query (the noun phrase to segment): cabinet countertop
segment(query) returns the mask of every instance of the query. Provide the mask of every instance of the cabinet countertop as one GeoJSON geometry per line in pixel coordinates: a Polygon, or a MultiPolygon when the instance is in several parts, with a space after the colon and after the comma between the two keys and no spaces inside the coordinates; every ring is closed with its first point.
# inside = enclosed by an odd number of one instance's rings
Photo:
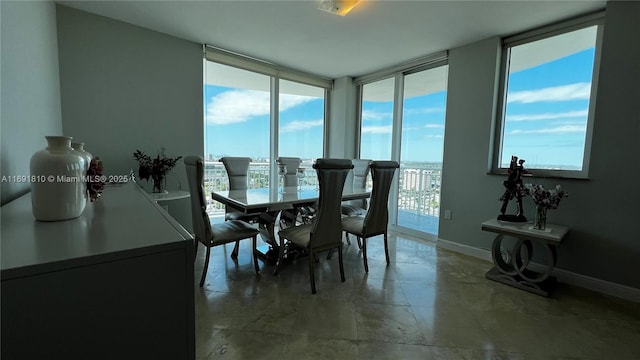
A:
{"type": "Polygon", "coordinates": [[[77,218],[63,221],[43,222],[34,219],[31,209],[31,195],[27,194],[1,207],[1,230],[0,235],[2,280],[109,261],[121,258],[185,247],[185,241],[192,241],[191,235],[162,209],[150,196],[132,182],[122,185],[106,187],[101,198],[94,202],[88,203],[82,215],[77,218]]]}

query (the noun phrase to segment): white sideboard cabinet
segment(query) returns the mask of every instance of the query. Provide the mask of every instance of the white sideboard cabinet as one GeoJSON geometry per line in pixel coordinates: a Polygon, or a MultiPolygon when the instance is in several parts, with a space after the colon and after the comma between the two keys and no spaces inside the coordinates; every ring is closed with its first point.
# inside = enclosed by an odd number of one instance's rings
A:
{"type": "Polygon", "coordinates": [[[1,207],[1,288],[1,359],[195,359],[193,239],[190,234],[172,218],[147,194],[134,183],[107,187],[99,200],[88,204],[80,218],[55,222],[38,222],[32,216],[30,194],[25,195],[1,207]]]}

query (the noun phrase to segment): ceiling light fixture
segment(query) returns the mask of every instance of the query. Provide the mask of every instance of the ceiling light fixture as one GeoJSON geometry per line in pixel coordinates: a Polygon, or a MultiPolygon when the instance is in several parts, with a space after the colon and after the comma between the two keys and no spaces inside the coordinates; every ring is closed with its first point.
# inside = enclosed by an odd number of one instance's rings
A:
{"type": "Polygon", "coordinates": [[[321,10],[329,12],[337,15],[344,16],[352,10],[361,0],[322,0],[318,8],[321,10]]]}

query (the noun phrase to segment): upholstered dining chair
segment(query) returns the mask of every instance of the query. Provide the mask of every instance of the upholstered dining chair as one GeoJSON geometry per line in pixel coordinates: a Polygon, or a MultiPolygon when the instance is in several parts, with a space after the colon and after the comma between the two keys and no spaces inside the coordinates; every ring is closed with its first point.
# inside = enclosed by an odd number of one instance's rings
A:
{"type": "MultiPolygon", "coordinates": [[[[287,187],[294,188],[298,186],[299,182],[297,175],[297,170],[303,161],[297,157],[278,157],[276,160],[277,164],[286,166],[286,175],[284,175],[284,186],[287,187]]],[[[295,208],[292,210],[283,210],[280,214],[280,223],[282,227],[287,227],[296,225],[299,215],[301,215],[301,221],[304,222],[309,219],[314,211],[313,207],[306,207],[295,208]]]]}
{"type": "Polygon", "coordinates": [[[286,175],[284,177],[284,182],[286,187],[295,187],[298,185],[297,170],[300,166],[301,162],[301,159],[297,157],[277,157],[276,161],[278,165],[285,165],[287,169],[286,175]]]}
{"type": "MultiPolygon", "coordinates": [[[[365,188],[370,169],[369,167],[371,160],[367,159],[351,159],[352,163],[354,166],[352,173],[352,184],[354,188],[365,188]]],[[[343,215],[350,216],[358,216],[364,214],[367,208],[368,199],[360,199],[356,200],[352,200],[343,202],[341,210],[343,215]]]]}
{"type": "MultiPolygon", "coordinates": [[[[259,268],[256,255],[257,240],[258,230],[245,221],[239,220],[230,220],[217,224],[212,224],[206,210],[207,206],[204,190],[204,161],[202,157],[198,156],[186,156],[184,159],[189,187],[190,195],[193,229],[195,236],[196,243],[194,244],[197,253],[198,243],[202,243],[206,248],[206,255],[203,270],[200,281],[200,288],[204,284],[208,268],[210,257],[210,251],[212,247],[251,238],[252,240],[252,254],[255,272],[259,275],[259,268]]],[[[237,259],[237,252],[232,254],[232,258],[237,259]]]]}
{"type": "Polygon", "coordinates": [[[358,239],[359,245],[362,238],[362,249],[365,272],[368,272],[367,249],[367,239],[374,236],[382,234],[384,239],[385,254],[387,265],[390,263],[389,256],[387,236],[388,212],[388,200],[390,188],[395,172],[399,165],[397,161],[372,161],[370,164],[373,186],[371,194],[369,207],[365,216],[349,217],[342,218],[342,225],[343,229],[346,233],[355,235],[358,239]]]}
{"type": "MultiPolygon", "coordinates": [[[[306,249],[308,254],[310,285],[312,293],[316,293],[314,266],[317,252],[333,249],[337,249],[339,254],[339,262],[341,281],[345,281],[342,250],[341,202],[343,186],[348,173],[353,166],[349,159],[337,159],[319,158],[313,166],[317,173],[319,186],[319,198],[316,209],[316,215],[310,223],[287,228],[278,233],[283,242],[287,241],[299,247],[306,249]]],[[[285,246],[280,246],[279,264],[281,264],[285,246]]]]}
{"type": "MultiPolygon", "coordinates": [[[[229,186],[229,190],[246,190],[248,187],[248,174],[251,158],[247,157],[223,157],[219,159],[224,165],[227,174],[229,186]]],[[[245,220],[252,217],[250,216],[227,206],[225,209],[225,220],[237,220],[235,219],[245,220]]]]}
{"type": "MultiPolygon", "coordinates": [[[[248,157],[223,157],[219,159],[223,164],[227,173],[229,188],[230,191],[235,190],[246,190],[248,187],[248,175],[250,163],[252,159],[248,157]]],[[[260,217],[260,213],[250,214],[246,214],[231,207],[225,205],[225,220],[240,220],[252,223],[258,222],[260,217]]],[[[236,242],[232,255],[237,257],[239,242],[236,242]]]]}

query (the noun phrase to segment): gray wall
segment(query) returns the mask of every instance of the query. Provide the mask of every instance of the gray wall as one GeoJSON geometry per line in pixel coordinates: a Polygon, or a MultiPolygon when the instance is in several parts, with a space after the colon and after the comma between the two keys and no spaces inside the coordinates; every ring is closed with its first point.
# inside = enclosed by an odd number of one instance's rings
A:
{"type": "Polygon", "coordinates": [[[328,119],[328,135],[326,139],[327,145],[326,157],[341,158],[357,158],[356,145],[354,141],[357,127],[358,125],[356,111],[356,105],[357,101],[356,88],[351,77],[343,77],[334,80],[334,88],[331,92],[329,102],[330,110],[328,119]]]}
{"type": "MultiPolygon", "coordinates": [[[[136,165],[130,154],[137,148],[153,154],[162,145],[172,155],[203,154],[202,62],[200,45],[109,19],[58,6],[57,13],[61,92],[58,88],[55,27],[56,21],[51,3],[14,3],[2,1],[2,21],[2,174],[27,174],[30,155],[45,146],[43,135],[64,133],[85,142],[87,149],[104,160],[107,174],[124,174],[136,165]],[[62,97],[62,122],[60,116],[59,93],[62,97]]],[[[640,31],[640,3],[610,1],[607,10],[600,78],[596,103],[596,120],[593,138],[590,180],[536,179],[541,184],[551,186],[559,183],[570,192],[570,197],[549,214],[550,221],[566,224],[572,228],[571,234],[559,250],[558,268],[640,289],[640,278],[633,272],[640,254],[639,188],[635,184],[640,172],[634,161],[640,153],[639,73],[640,43],[633,40],[640,31]]],[[[439,238],[475,248],[489,249],[493,236],[480,230],[480,222],[497,215],[504,176],[487,175],[499,54],[499,38],[490,39],[451,50],[450,61],[442,194],[442,209],[452,210],[452,220],[441,220],[439,238]]],[[[348,156],[355,143],[348,123],[355,125],[355,97],[349,78],[336,80],[336,91],[331,99],[329,156],[348,156]]],[[[170,211],[189,229],[187,200],[170,203],[170,211]]],[[[24,185],[2,184],[2,203],[29,189],[24,185]]],[[[187,187],[181,164],[169,179],[170,188],[187,187]]],[[[526,214],[532,214],[532,204],[527,200],[526,214]]]]}
{"type": "MultiPolygon", "coordinates": [[[[0,1],[1,65],[1,76],[0,153],[0,176],[29,176],[29,163],[32,154],[46,147],[45,135],[62,135],[56,28],[55,5],[51,2],[16,2],[0,1]]],[[[12,200],[29,191],[30,187],[29,183],[1,182],[1,205],[12,200]]]]}
{"type": "MultiPolygon", "coordinates": [[[[635,271],[640,254],[639,188],[640,168],[636,164],[640,149],[640,111],[638,106],[640,74],[640,43],[636,39],[640,32],[640,2],[609,2],[607,6],[599,82],[596,101],[595,123],[592,144],[589,180],[551,179],[531,179],[545,186],[560,184],[570,193],[557,210],[552,210],[548,215],[548,221],[568,225],[572,232],[559,248],[558,268],[580,274],[640,289],[640,278],[635,271]]],[[[505,176],[486,175],[491,142],[496,66],[499,60],[498,48],[499,40],[495,38],[451,50],[450,59],[442,193],[442,209],[452,210],[452,220],[440,220],[440,238],[476,248],[489,249],[494,236],[480,231],[480,222],[498,215],[500,204],[497,200],[503,191],[501,183],[505,176]]],[[[525,213],[533,217],[533,203],[527,199],[525,213]]]]}
{"type": "MultiPolygon", "coordinates": [[[[168,156],[203,154],[203,124],[202,49],[200,45],[122,22],[57,5],[58,32],[63,126],[65,133],[86,144],[85,149],[103,160],[105,173],[113,175],[128,174],[132,168],[137,173],[137,164],[131,155],[137,148],[154,157],[163,146],[168,156]]],[[[169,212],[187,228],[192,228],[187,198],[169,203],[169,212]]],[[[167,189],[188,189],[184,165],[181,161],[167,177],[167,189]]],[[[142,180],[144,186],[150,190],[151,185],[142,180]]]]}

